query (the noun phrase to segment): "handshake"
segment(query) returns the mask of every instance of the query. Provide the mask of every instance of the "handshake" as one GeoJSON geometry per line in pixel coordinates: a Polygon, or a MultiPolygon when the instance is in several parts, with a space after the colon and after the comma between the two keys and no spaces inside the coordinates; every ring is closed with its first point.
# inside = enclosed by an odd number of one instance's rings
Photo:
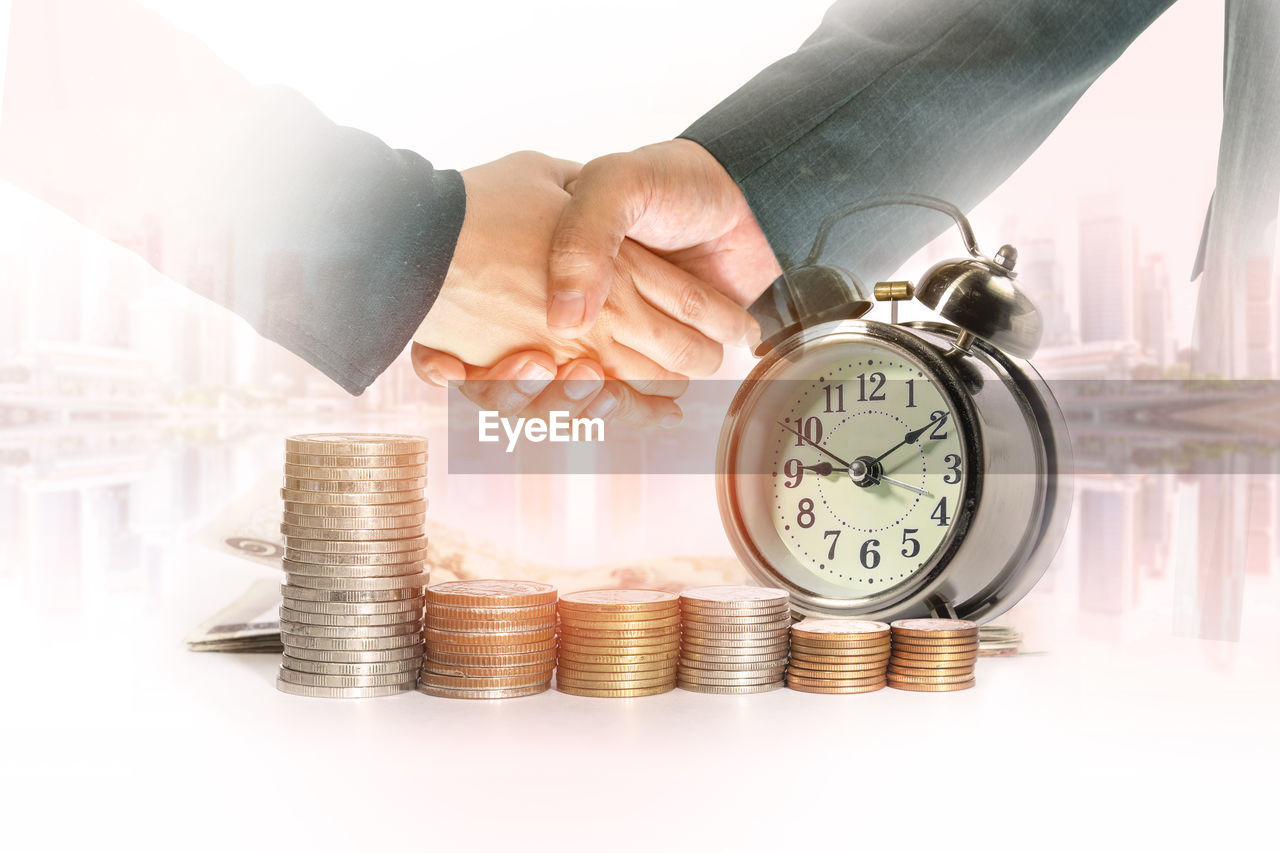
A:
{"type": "Polygon", "coordinates": [[[745,310],[782,271],[736,182],[706,150],[692,141],[679,139],[593,160],[584,166],[531,152],[517,153],[463,172],[467,210],[448,273],[433,306],[414,337],[411,360],[419,377],[436,385],[458,382],[463,393],[479,406],[510,416],[542,416],[551,411],[616,420],[638,426],[676,426],[683,416],[675,400],[686,389],[689,377],[709,376],[721,365],[724,345],[753,346],[760,338],[759,326],[745,310]]]}

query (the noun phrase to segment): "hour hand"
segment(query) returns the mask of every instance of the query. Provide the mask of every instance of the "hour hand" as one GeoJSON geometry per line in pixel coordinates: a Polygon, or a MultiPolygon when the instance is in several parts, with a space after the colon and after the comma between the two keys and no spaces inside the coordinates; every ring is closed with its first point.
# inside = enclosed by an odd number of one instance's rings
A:
{"type": "Polygon", "coordinates": [[[800,431],[792,428],[780,421],[777,423],[785,430],[793,434],[804,443],[811,446],[827,456],[831,459],[840,464],[841,468],[848,470],[849,464],[821,445],[811,440],[800,431]]]}

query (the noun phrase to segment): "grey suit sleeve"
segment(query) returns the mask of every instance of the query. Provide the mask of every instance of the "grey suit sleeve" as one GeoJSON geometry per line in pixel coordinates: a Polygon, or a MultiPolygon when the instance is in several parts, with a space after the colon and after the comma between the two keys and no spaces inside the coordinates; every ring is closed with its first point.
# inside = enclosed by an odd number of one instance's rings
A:
{"type": "Polygon", "coordinates": [[[284,88],[253,85],[218,59],[205,45],[149,10],[124,0],[14,0],[0,136],[0,174],[139,255],[176,281],[241,315],[262,334],[298,354],[353,394],[359,394],[401,353],[432,304],[448,269],[465,210],[464,186],[458,172],[435,169],[418,154],[392,148],[368,133],[335,124],[299,93],[284,88]]]}
{"type": "MultiPolygon", "coordinates": [[[[872,195],[911,192],[940,196],[967,211],[1005,180],[1048,136],[1086,89],[1173,0],[850,0],[831,7],[817,31],[795,52],[760,73],[681,134],[712,152],[739,184],[782,264],[805,257],[818,224],[833,208],[872,195]]],[[[847,266],[869,282],[885,277],[950,223],[939,214],[916,208],[882,208],[843,222],[832,235],[824,260],[847,266]]]]}

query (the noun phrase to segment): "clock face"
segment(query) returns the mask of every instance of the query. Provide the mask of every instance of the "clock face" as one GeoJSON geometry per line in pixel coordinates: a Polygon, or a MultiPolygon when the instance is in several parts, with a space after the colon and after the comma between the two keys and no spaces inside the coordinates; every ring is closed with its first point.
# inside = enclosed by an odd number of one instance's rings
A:
{"type": "Polygon", "coordinates": [[[814,346],[780,363],[779,373],[754,400],[739,438],[738,498],[748,533],[768,564],[803,589],[843,599],[874,599],[891,596],[927,574],[953,537],[958,513],[965,517],[964,497],[970,473],[966,437],[943,382],[910,353],[868,338],[848,339],[814,346]]]}

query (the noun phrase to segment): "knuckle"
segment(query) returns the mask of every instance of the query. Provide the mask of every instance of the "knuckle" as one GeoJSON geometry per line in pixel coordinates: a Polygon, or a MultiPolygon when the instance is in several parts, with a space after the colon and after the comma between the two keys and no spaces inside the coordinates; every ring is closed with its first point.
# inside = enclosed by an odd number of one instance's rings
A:
{"type": "Polygon", "coordinates": [[[685,321],[696,322],[701,321],[706,315],[708,304],[708,298],[705,292],[699,287],[693,284],[688,284],[683,288],[683,292],[680,297],[679,310],[682,317],[685,321]]]}
{"type": "Polygon", "coordinates": [[[686,375],[696,371],[702,354],[698,341],[692,335],[682,335],[669,352],[665,365],[669,370],[686,375]]]}

